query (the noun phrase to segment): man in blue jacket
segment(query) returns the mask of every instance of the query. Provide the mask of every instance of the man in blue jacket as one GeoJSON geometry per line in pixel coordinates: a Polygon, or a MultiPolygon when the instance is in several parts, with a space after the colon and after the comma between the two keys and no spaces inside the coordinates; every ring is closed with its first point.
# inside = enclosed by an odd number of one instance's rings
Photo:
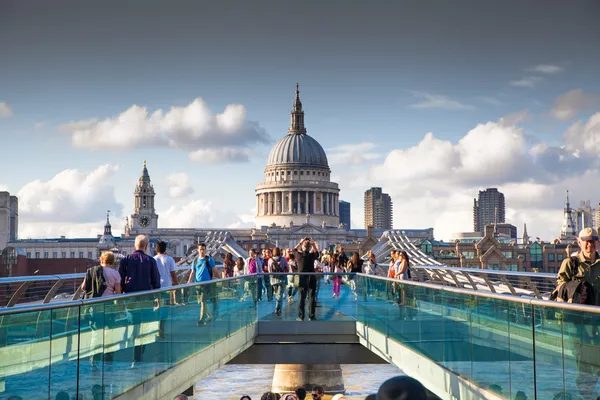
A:
{"type": "MultiPolygon", "coordinates": [[[[200,326],[210,322],[213,318],[217,318],[218,310],[218,292],[215,287],[216,283],[197,286],[198,301],[200,304],[200,317],[197,325],[200,326]],[[212,309],[212,316],[206,310],[206,301],[211,299],[212,309]]],[[[206,254],[206,246],[203,242],[198,245],[198,257],[195,258],[191,266],[191,272],[187,283],[198,283],[207,282],[213,279],[214,274],[216,277],[215,263],[213,258],[206,254]]]]}
{"type": "MultiPolygon", "coordinates": [[[[161,288],[160,280],[160,276],[155,259],[145,253],[148,249],[149,239],[146,235],[138,235],[135,240],[135,251],[120,261],[119,272],[121,276],[121,283],[122,289],[125,294],[161,288]]],[[[148,312],[135,302],[139,301],[143,305],[146,301],[145,297],[133,298],[129,305],[134,327],[134,342],[143,319],[143,313],[148,312]]],[[[144,345],[134,346],[134,355],[131,367],[134,369],[136,362],[141,362],[144,349],[144,345]]]]}

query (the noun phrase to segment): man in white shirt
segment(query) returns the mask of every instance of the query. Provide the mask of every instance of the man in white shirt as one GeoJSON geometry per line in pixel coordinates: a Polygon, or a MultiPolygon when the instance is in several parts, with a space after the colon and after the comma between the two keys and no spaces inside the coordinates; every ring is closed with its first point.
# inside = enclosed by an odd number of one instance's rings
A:
{"type": "MultiPolygon", "coordinates": [[[[160,277],[161,287],[162,288],[178,285],[178,281],[176,273],[176,264],[173,258],[166,253],[167,247],[167,243],[163,241],[158,241],[156,244],[156,252],[158,253],[154,258],[156,262],[160,277]]],[[[165,337],[164,326],[168,311],[165,304],[161,304],[161,314],[158,337],[163,338],[165,337]]],[[[176,292],[174,290],[169,293],[169,303],[172,305],[177,305],[176,298],[176,292]]]]}

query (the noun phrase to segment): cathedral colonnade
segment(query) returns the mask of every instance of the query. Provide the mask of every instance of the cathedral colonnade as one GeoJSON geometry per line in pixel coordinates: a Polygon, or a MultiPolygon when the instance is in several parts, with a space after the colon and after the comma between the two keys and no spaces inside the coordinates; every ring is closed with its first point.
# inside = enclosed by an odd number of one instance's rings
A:
{"type": "Polygon", "coordinates": [[[306,190],[296,189],[284,190],[277,189],[256,194],[256,202],[257,216],[280,215],[305,215],[307,214],[316,215],[339,216],[339,194],[320,190],[317,191],[308,189],[306,190]]]}

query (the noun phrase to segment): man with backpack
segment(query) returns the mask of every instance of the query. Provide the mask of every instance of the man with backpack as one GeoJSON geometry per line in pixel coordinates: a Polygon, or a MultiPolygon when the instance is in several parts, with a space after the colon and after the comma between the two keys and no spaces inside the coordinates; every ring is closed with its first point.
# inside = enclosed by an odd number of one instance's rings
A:
{"type": "MultiPolygon", "coordinates": [[[[597,243],[599,238],[596,230],[591,228],[584,228],[580,232],[577,240],[580,250],[576,256],[568,257],[562,263],[558,275],[557,289],[563,289],[570,285],[575,287],[571,296],[571,302],[589,302],[593,299],[592,305],[600,306],[600,255],[596,252],[597,243]],[[579,280],[579,284],[572,284],[579,280]],[[582,295],[584,288],[586,293],[582,295]]],[[[600,332],[598,326],[592,323],[586,324],[582,317],[572,324],[578,330],[577,335],[572,335],[573,338],[579,338],[580,343],[570,343],[574,348],[578,372],[576,380],[577,387],[583,397],[588,398],[593,394],[600,374],[600,359],[593,360],[585,356],[585,347],[591,346],[595,347],[600,346],[600,332]]]]}
{"type": "MultiPolygon", "coordinates": [[[[121,284],[124,294],[161,288],[160,280],[160,276],[155,259],[146,254],[149,244],[149,238],[144,235],[138,235],[135,239],[135,251],[122,259],[120,262],[119,271],[121,278],[121,284]]],[[[131,314],[134,327],[134,339],[140,326],[143,321],[144,310],[141,306],[138,299],[133,298],[130,304],[134,308],[129,310],[131,314]]],[[[131,367],[134,368],[136,363],[141,361],[145,345],[134,346],[134,355],[131,367]]]]}
{"type": "MultiPolygon", "coordinates": [[[[217,317],[218,311],[218,293],[215,289],[216,283],[201,285],[196,287],[198,299],[200,306],[200,317],[197,323],[198,326],[204,325],[217,317]],[[211,299],[212,309],[212,316],[206,310],[206,301],[211,299]]],[[[213,275],[216,275],[214,258],[206,254],[206,246],[203,242],[198,245],[198,255],[191,264],[191,271],[187,283],[197,283],[208,282],[213,279],[213,275]]]]}
{"type": "MultiPolygon", "coordinates": [[[[287,280],[287,275],[270,275],[270,284],[275,295],[276,303],[275,315],[279,316],[281,315],[281,311],[287,280]]],[[[269,259],[268,266],[268,273],[284,273],[289,272],[289,268],[285,258],[281,256],[281,250],[277,246],[273,251],[273,256],[269,259]]]]}

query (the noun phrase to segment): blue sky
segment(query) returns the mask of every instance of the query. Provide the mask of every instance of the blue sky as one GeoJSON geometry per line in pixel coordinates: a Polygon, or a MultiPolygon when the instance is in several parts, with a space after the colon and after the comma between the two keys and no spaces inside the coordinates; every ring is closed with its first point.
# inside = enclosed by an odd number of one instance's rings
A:
{"type": "Polygon", "coordinates": [[[595,124],[598,105],[600,57],[597,47],[600,31],[595,20],[600,7],[595,1],[506,1],[496,4],[474,1],[444,2],[301,2],[180,2],[172,3],[107,1],[83,6],[80,2],[5,1],[0,4],[0,130],[3,141],[3,174],[0,187],[20,195],[21,236],[89,235],[99,232],[105,209],[113,210],[117,231],[132,207],[132,192],[145,158],[156,190],[160,226],[251,226],[255,185],[260,181],[270,147],[287,132],[295,82],[299,82],[308,132],[328,151],[333,177],[341,184],[341,198],[353,203],[353,226],[362,227],[362,192],[370,186],[381,186],[394,197],[396,227],[415,228],[434,227],[442,239],[471,227],[472,198],[486,186],[498,186],[507,196],[508,216],[520,229],[525,221],[531,234],[552,240],[559,231],[565,189],[571,189],[573,201],[600,201],[600,189],[596,189],[600,128],[595,124]],[[125,123],[119,116],[134,105],[146,108],[148,115],[162,109],[160,121],[148,122],[143,109],[135,109],[125,123]],[[215,126],[215,116],[236,104],[224,118],[233,124],[228,135],[215,126]],[[485,143],[495,151],[482,151],[485,143]]]}

